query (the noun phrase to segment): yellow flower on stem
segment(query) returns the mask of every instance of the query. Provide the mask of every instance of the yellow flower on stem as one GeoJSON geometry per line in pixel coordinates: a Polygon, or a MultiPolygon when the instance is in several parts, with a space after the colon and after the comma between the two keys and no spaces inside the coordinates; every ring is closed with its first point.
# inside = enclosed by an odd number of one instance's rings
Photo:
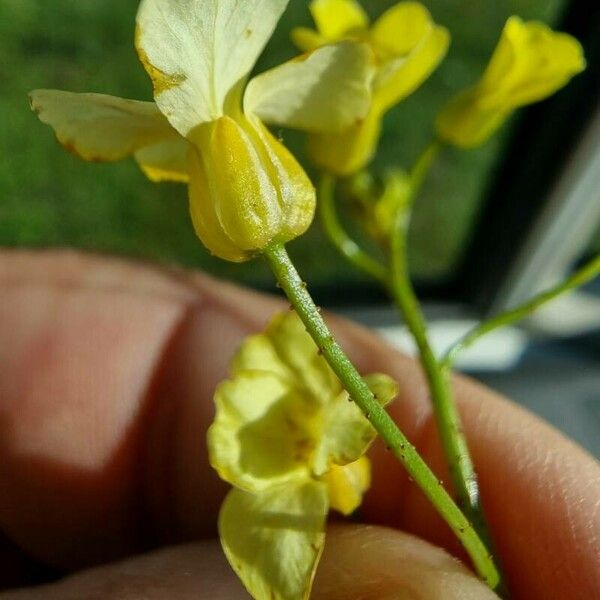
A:
{"type": "Polygon", "coordinates": [[[460,93],[443,108],[437,120],[438,137],[447,143],[466,148],[476,146],[486,141],[503,123],[514,110],[520,107],[546,98],[567,84],[571,78],[586,68],[582,47],[576,39],[567,34],[554,32],[541,22],[524,22],[515,15],[508,19],[489,64],[479,82],[471,88],[460,93]]]}
{"type": "MultiPolygon", "coordinates": [[[[247,338],[232,362],[230,379],[220,384],[215,395],[216,417],[208,433],[208,445],[211,464],[222,478],[234,486],[223,503],[219,519],[221,542],[228,560],[252,596],[258,599],[291,600],[307,598],[324,542],[325,520],[330,507],[348,515],[359,505],[370,482],[370,463],[364,455],[376,434],[366,417],[349,398],[295,313],[285,313],[275,318],[264,333],[247,338]]],[[[386,375],[372,375],[365,378],[381,404],[387,404],[397,393],[397,384],[386,375]]]]}
{"type": "Polygon", "coordinates": [[[373,158],[380,136],[382,120],[387,111],[411,94],[426,80],[446,54],[449,43],[449,35],[446,29],[435,24],[426,8],[418,2],[400,2],[381,15],[369,28],[369,18],[356,0],[313,0],[309,6],[318,30],[297,27],[292,33],[292,37],[297,46],[304,50],[310,50],[338,40],[352,40],[366,42],[374,53],[377,69],[372,85],[373,100],[369,113],[340,134],[320,133],[309,136],[309,151],[314,162],[334,175],[347,176],[360,170],[373,158]]]}
{"type": "Polygon", "coordinates": [[[153,81],[155,103],[134,101],[98,94],[81,94],[52,90],[36,90],[30,94],[32,107],[43,121],[53,127],[59,141],[68,149],[88,161],[115,161],[132,155],[150,179],[189,182],[190,211],[197,235],[213,254],[231,261],[245,261],[272,242],[285,242],[305,232],[314,215],[315,191],[303,170],[284,145],[269,132],[264,122],[311,131],[340,131],[364,116],[369,109],[373,59],[367,45],[346,42],[327,46],[263,73],[247,83],[249,74],[290,0],[142,0],[137,15],[136,46],[140,60],[153,81]]]}

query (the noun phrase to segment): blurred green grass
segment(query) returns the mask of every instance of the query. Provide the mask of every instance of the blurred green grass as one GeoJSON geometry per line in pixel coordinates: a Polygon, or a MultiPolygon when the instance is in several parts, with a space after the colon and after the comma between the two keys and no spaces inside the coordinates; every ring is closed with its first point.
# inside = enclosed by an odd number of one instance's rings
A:
{"type": "MultiPolygon", "coordinates": [[[[133,26],[138,0],[2,0],[0,7],[0,109],[0,246],[67,246],[117,253],[194,267],[260,287],[269,286],[272,278],[260,261],[235,266],[210,257],[194,236],[187,210],[185,187],[172,184],[154,185],[145,179],[132,161],[106,165],[84,163],[63,151],[56,143],[50,129],[39,123],[27,105],[27,91],[37,88],[56,88],[79,92],[92,91],[139,99],[151,99],[151,86],[133,50],[133,26]]],[[[374,168],[380,172],[393,165],[408,167],[432,137],[431,124],[438,109],[453,92],[473,82],[487,62],[506,18],[511,14],[554,23],[565,0],[433,0],[425,3],[438,22],[448,27],[454,36],[448,57],[427,84],[389,114],[374,168]]],[[[476,151],[445,151],[433,170],[418,202],[410,237],[412,270],[420,280],[440,281],[450,274],[464,247],[493,169],[502,151],[504,133],[476,151]]],[[[311,283],[321,286],[359,283],[362,277],[338,258],[315,223],[309,232],[290,246],[302,273],[308,273],[311,283]]],[[[288,38],[292,26],[311,24],[305,0],[293,0],[257,67],[258,72],[296,54],[288,38]]],[[[301,159],[303,143],[300,135],[283,131],[286,140],[301,159]]],[[[374,17],[395,2],[390,0],[363,2],[374,17]]]]}

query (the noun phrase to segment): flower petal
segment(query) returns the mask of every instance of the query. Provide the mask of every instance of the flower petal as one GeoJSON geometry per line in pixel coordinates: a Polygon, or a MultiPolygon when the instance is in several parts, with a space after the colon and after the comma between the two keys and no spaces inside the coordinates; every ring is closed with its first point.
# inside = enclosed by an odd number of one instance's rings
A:
{"type": "Polygon", "coordinates": [[[371,480],[371,470],[369,458],[362,456],[358,460],[343,466],[333,465],[328,473],[323,477],[323,481],[327,484],[330,507],[345,515],[349,515],[361,504],[363,496],[370,486],[371,480]]]}
{"type": "Polygon", "coordinates": [[[398,3],[387,10],[376,20],[371,29],[370,36],[373,44],[377,49],[379,55],[383,60],[409,54],[430,31],[432,22],[431,16],[427,8],[418,2],[407,1],[398,3]]]}
{"type": "Polygon", "coordinates": [[[245,114],[256,113],[264,122],[315,132],[339,132],[363,118],[369,110],[371,98],[370,88],[374,70],[373,54],[367,45],[350,42],[344,42],[333,45],[325,46],[313,52],[291,60],[254,78],[248,85],[244,100],[245,114]]]}
{"type": "Polygon", "coordinates": [[[326,38],[330,40],[338,40],[351,33],[367,28],[369,24],[369,18],[359,3],[355,0],[313,0],[310,4],[310,10],[319,32],[326,38]]]}
{"type": "Polygon", "coordinates": [[[374,26],[373,31],[374,47],[384,62],[374,82],[374,104],[379,112],[384,112],[414,92],[432,73],[446,54],[449,45],[450,37],[446,29],[434,24],[428,11],[420,3],[402,2],[383,14],[374,26]]]}
{"type": "Polygon", "coordinates": [[[304,52],[312,51],[319,47],[327,44],[328,40],[318,32],[312,29],[304,27],[298,27],[291,30],[291,38],[294,45],[304,52]]]}
{"type": "Polygon", "coordinates": [[[70,151],[88,161],[116,161],[131,155],[146,147],[165,142],[178,143],[181,139],[178,133],[173,129],[154,103],[130,100],[99,94],[80,94],[56,90],[36,90],[30,93],[31,108],[37,113],[41,121],[51,126],[55,131],[58,141],[70,151]]]}
{"type": "Polygon", "coordinates": [[[253,494],[233,489],[226,498],[221,508],[219,519],[219,530],[222,546],[229,562],[252,597],[276,600],[306,600],[309,596],[316,568],[323,549],[325,538],[325,520],[328,508],[326,486],[318,482],[308,482],[300,485],[282,486],[260,494],[253,494]]]}
{"type": "Polygon", "coordinates": [[[495,105],[497,101],[505,104],[505,108],[510,107],[514,108],[543,99],[565,85],[574,75],[585,69],[585,60],[582,47],[577,40],[570,35],[553,31],[541,22],[523,22],[520,18],[513,16],[508,19],[497,47],[479,86],[480,101],[485,106],[495,105]]]}
{"type": "Polygon", "coordinates": [[[363,377],[369,388],[373,393],[377,401],[381,406],[385,407],[395,399],[399,391],[399,386],[397,382],[388,375],[380,373],[374,373],[363,377]]]}
{"type": "Polygon", "coordinates": [[[140,167],[145,174],[150,180],[155,182],[166,181],[172,181],[184,183],[189,183],[188,166],[188,159],[189,143],[178,134],[168,139],[149,146],[144,147],[135,152],[134,156],[140,167]]]}
{"type": "Polygon", "coordinates": [[[295,480],[304,480],[308,477],[307,458],[313,450],[314,443],[311,434],[316,411],[310,400],[297,393],[285,382],[274,374],[263,371],[244,371],[237,374],[235,379],[220,383],[215,394],[216,417],[208,432],[208,446],[211,465],[217,470],[221,478],[247,491],[259,492],[277,485],[295,480]]]}
{"type": "Polygon", "coordinates": [[[554,32],[545,25],[538,22],[525,22],[514,16],[509,18],[488,66],[480,81],[470,89],[461,92],[444,106],[437,119],[436,126],[440,139],[458,146],[466,148],[481,144],[499,128],[514,109],[545,98],[563,86],[575,75],[585,69],[585,60],[581,46],[576,39],[566,34],[554,32]]]}
{"type": "MultiPolygon", "coordinates": [[[[323,408],[324,412],[321,437],[312,458],[312,470],[314,475],[319,477],[325,474],[334,465],[347,465],[359,459],[366,451],[376,436],[376,432],[369,421],[356,404],[349,400],[348,392],[344,391],[323,408]]],[[[383,406],[396,396],[398,390],[397,385],[391,378],[382,374],[366,376],[365,380],[377,398],[378,402],[383,406]]]]}
{"type": "Polygon", "coordinates": [[[136,45],[140,59],[153,81],[156,102],[173,126],[184,136],[197,125],[223,117],[228,96],[233,89],[251,70],[274,29],[289,0],[142,0],[137,17],[136,45]]]}
{"type": "Polygon", "coordinates": [[[309,136],[308,149],[310,156],[314,163],[335,175],[342,177],[355,173],[365,167],[374,156],[381,133],[382,120],[378,110],[373,107],[362,121],[337,134],[313,134],[309,136]]]}
{"type": "Polygon", "coordinates": [[[233,362],[233,375],[245,370],[263,370],[277,374],[292,387],[311,396],[315,402],[323,404],[338,395],[342,390],[340,382],[318,350],[296,313],[289,311],[278,315],[272,320],[264,334],[250,337],[241,346],[233,362]]]}

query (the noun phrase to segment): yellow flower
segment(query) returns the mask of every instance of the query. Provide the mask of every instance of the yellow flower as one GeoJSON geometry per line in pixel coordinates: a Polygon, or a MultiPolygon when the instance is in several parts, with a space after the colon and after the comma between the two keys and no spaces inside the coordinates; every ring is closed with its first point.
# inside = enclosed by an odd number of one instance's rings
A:
{"type": "Polygon", "coordinates": [[[568,83],[571,78],[586,67],[582,48],[578,41],[568,34],[554,32],[541,22],[525,22],[513,15],[508,20],[489,64],[482,77],[475,86],[459,94],[447,104],[438,117],[437,126],[438,135],[443,141],[461,147],[473,147],[487,140],[516,108],[544,99],[568,83]]]}
{"type": "Polygon", "coordinates": [[[133,156],[150,179],[189,182],[190,210],[196,233],[212,253],[231,261],[245,261],[273,241],[285,242],[303,233],[312,221],[316,194],[307,176],[288,150],[268,131],[263,122],[312,131],[340,131],[368,113],[373,60],[367,45],[351,43],[332,44],[259,75],[247,83],[249,74],[290,0],[142,0],[137,15],[136,46],[140,60],[153,81],[155,103],[133,101],[97,94],[80,94],[51,90],[37,90],[31,93],[31,103],[41,120],[53,127],[61,144],[86,160],[111,161],[133,156]]]}
{"type": "MultiPolygon", "coordinates": [[[[231,379],[220,384],[215,394],[216,417],[208,433],[209,460],[221,477],[235,486],[229,493],[221,509],[219,524],[221,542],[229,562],[253,597],[291,600],[307,598],[324,542],[324,527],[329,506],[347,515],[358,506],[370,482],[370,464],[364,455],[376,432],[341,386],[295,313],[288,313],[276,317],[264,333],[247,338],[232,362],[231,379]]],[[[386,375],[373,375],[365,378],[381,403],[385,404],[397,394],[397,385],[386,375]]]]}
{"type": "Polygon", "coordinates": [[[304,50],[310,50],[334,41],[345,40],[356,40],[369,44],[375,56],[377,70],[372,83],[373,99],[371,109],[368,114],[340,134],[320,133],[309,136],[309,151],[315,163],[332,173],[341,176],[347,176],[360,170],[373,158],[380,136],[382,120],[386,112],[417,89],[429,76],[445,55],[449,44],[449,35],[446,29],[435,24],[426,8],[418,2],[401,2],[389,9],[369,28],[369,18],[356,0],[313,0],[309,5],[318,30],[297,27],[292,33],[292,37],[297,46],[304,50]]]}

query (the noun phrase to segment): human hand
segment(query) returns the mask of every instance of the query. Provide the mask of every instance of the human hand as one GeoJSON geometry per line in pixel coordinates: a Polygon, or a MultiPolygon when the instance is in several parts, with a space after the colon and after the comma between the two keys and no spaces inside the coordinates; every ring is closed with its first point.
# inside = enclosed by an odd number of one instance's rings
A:
{"type": "MultiPolygon", "coordinates": [[[[74,253],[7,251],[0,254],[0,527],[5,536],[0,548],[0,585],[27,585],[31,558],[73,573],[97,563],[112,563],[80,572],[49,586],[0,593],[0,600],[53,599],[230,599],[247,597],[222,555],[216,536],[216,515],[226,488],[207,463],[205,434],[213,413],[212,393],[242,337],[262,327],[285,303],[199,275],[74,253]]],[[[600,467],[587,453],[535,417],[471,381],[456,378],[457,397],[497,547],[514,598],[575,599],[600,597],[600,569],[598,562],[600,467]]],[[[361,524],[331,525],[312,598],[348,599],[365,598],[490,598],[494,595],[436,545],[464,558],[453,536],[390,453],[377,443],[373,449],[373,484],[361,510],[361,524]]],[[[331,317],[338,337],[362,372],[387,371],[401,383],[401,395],[388,409],[442,480],[448,481],[422,376],[415,362],[393,351],[367,330],[331,317]]]]}

